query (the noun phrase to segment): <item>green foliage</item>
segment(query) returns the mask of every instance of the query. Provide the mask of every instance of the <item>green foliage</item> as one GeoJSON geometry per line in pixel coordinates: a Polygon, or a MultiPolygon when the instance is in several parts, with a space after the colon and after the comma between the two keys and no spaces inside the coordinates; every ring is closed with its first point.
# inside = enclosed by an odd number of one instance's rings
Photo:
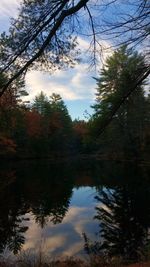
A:
{"type": "MultiPolygon", "coordinates": [[[[67,2],[61,1],[50,1],[52,0],[37,1],[23,0],[20,7],[19,11],[19,15],[16,19],[11,19],[11,24],[7,35],[4,31],[0,37],[0,46],[1,50],[0,57],[1,61],[0,65],[0,69],[4,69],[7,68],[12,74],[22,67],[37,53],[44,43],[53,29],[57,20],[61,13],[64,8],[68,9],[67,8],[67,2]]],[[[72,54],[75,47],[77,43],[76,38],[71,36],[69,29],[69,25],[65,24],[62,24],[61,29],[58,31],[57,36],[53,33],[53,38],[49,41],[45,47],[44,51],[40,54],[35,63],[35,68],[44,69],[51,71],[69,64],[73,67],[74,61],[72,58],[72,54]]],[[[31,69],[33,66],[31,63],[31,69]]]]}
{"type": "MultiPolygon", "coordinates": [[[[6,155],[12,154],[11,151],[17,152],[17,156],[26,157],[30,156],[37,157],[50,156],[56,152],[65,153],[68,151],[70,143],[72,128],[72,122],[66,106],[65,105],[60,95],[54,94],[49,98],[42,92],[38,95],[35,98],[32,105],[30,105],[30,110],[22,100],[21,96],[26,95],[26,91],[24,90],[18,84],[18,87],[13,87],[10,91],[6,91],[0,99],[0,120],[1,152],[1,156],[6,155]]],[[[1,86],[6,79],[8,78],[1,74],[0,78],[1,86]]]]}
{"type": "Polygon", "coordinates": [[[48,98],[46,96],[42,91],[40,94],[36,96],[32,106],[33,110],[34,109],[40,114],[44,116],[48,108],[50,108],[48,105],[49,101],[48,103],[48,98]]]}
{"type": "Polygon", "coordinates": [[[66,106],[65,105],[60,95],[56,94],[52,94],[49,99],[41,92],[35,99],[33,104],[32,109],[36,111],[40,114],[41,118],[40,126],[41,130],[39,135],[40,141],[37,145],[38,145],[37,149],[38,153],[50,154],[51,152],[55,152],[59,153],[64,152],[68,150],[71,137],[72,127],[72,122],[66,106]],[[39,145],[42,144],[42,146],[39,145]]]}
{"type": "Polygon", "coordinates": [[[99,144],[99,150],[103,153],[114,157],[118,156],[123,157],[133,157],[140,158],[146,146],[147,141],[144,136],[146,132],[146,127],[148,127],[148,98],[144,94],[144,83],[137,87],[135,91],[130,94],[131,89],[135,83],[138,75],[139,75],[144,71],[145,65],[144,58],[136,52],[133,51],[124,46],[119,49],[111,56],[106,60],[106,64],[102,70],[99,78],[97,78],[97,87],[96,102],[93,106],[95,112],[91,121],[90,122],[93,136],[98,137],[100,129],[102,128],[104,123],[112,117],[112,121],[105,131],[97,140],[99,144]],[[115,115],[111,115],[118,104],[128,94],[129,94],[118,110],[115,115]]]}
{"type": "MultiPolygon", "coordinates": [[[[0,99],[0,132],[1,140],[7,141],[15,147],[16,155],[20,157],[50,157],[55,155],[59,155],[71,153],[85,153],[89,154],[97,152],[104,157],[118,158],[122,159],[126,158],[141,159],[148,159],[149,141],[149,97],[144,94],[144,81],[131,93],[134,84],[135,84],[137,77],[143,73],[145,69],[144,57],[124,46],[119,49],[110,57],[106,60],[106,64],[103,68],[101,73],[100,78],[96,78],[97,86],[96,102],[93,106],[95,113],[88,122],[82,121],[72,121],[64,102],[59,94],[54,93],[49,97],[42,92],[36,96],[29,108],[22,100],[23,95],[26,95],[26,91],[22,87],[22,80],[16,81],[16,85],[11,87],[9,91],[6,91],[0,99]],[[104,133],[99,136],[99,132],[107,120],[112,120],[110,124],[107,128],[104,133]],[[113,112],[122,100],[122,103],[115,113],[113,112]]],[[[0,79],[1,86],[8,80],[8,76],[1,74],[0,79]]],[[[9,155],[9,146],[7,150],[9,155]]]]}
{"type": "MultiPolygon", "coordinates": [[[[108,58],[107,57],[106,63],[102,70],[101,69],[100,78],[96,78],[97,84],[96,105],[93,106],[95,110],[95,116],[101,116],[103,117],[108,115],[119,100],[125,96],[130,90],[136,81],[137,77],[144,71],[145,67],[144,57],[143,57],[136,52],[132,51],[133,50],[127,48],[127,46],[124,46],[114,52],[114,54],[108,58]]],[[[142,83],[139,88],[135,88],[138,92],[142,90],[142,83]]],[[[133,96],[129,96],[130,99],[133,96]]]]}

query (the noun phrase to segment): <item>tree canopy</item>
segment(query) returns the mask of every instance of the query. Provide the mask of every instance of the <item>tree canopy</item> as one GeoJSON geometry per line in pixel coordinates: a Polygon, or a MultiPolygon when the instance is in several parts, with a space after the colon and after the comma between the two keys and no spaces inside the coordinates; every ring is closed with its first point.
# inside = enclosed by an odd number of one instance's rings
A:
{"type": "MultiPolygon", "coordinates": [[[[94,109],[94,115],[90,117],[89,121],[84,121],[78,120],[72,121],[66,105],[59,94],[54,93],[48,97],[42,92],[36,96],[32,103],[28,104],[18,99],[23,90],[18,90],[13,86],[10,91],[6,91],[0,99],[0,145],[1,149],[0,154],[1,157],[15,156],[20,157],[54,157],[57,155],[69,155],[86,153],[88,154],[99,153],[104,156],[114,158],[118,157],[123,158],[148,158],[149,141],[149,97],[145,95],[144,90],[145,82],[139,84],[136,88],[136,90],[132,90],[134,85],[138,78],[139,74],[145,67],[145,58],[140,54],[126,46],[122,46],[111,56],[106,60],[106,64],[101,71],[100,77],[96,78],[97,82],[97,96],[95,105],[93,105],[94,109]],[[105,129],[108,124],[110,125],[105,129]],[[100,134],[104,131],[104,134],[100,134]]],[[[8,77],[1,76],[1,80],[6,79],[8,77]]]]}
{"type": "MultiPolygon", "coordinates": [[[[149,9],[150,11],[149,1],[143,0],[134,1],[129,0],[124,3],[124,1],[118,0],[113,1],[107,0],[100,1],[81,0],[77,1],[67,0],[50,0],[36,1],[24,0],[21,5],[19,15],[17,19],[13,19],[8,34],[2,33],[0,40],[0,46],[1,50],[0,57],[0,68],[1,72],[5,71],[9,72],[9,80],[1,86],[0,97],[4,92],[20,75],[24,76],[29,69],[33,68],[43,68],[51,71],[55,69],[68,65],[72,65],[75,59],[76,36],[80,35],[91,36],[91,44],[93,44],[93,59],[96,60],[96,53],[100,51],[101,44],[101,40],[109,36],[114,37],[119,40],[118,43],[123,42],[135,44],[142,43],[144,42],[145,48],[148,48],[149,26],[149,9]],[[113,14],[115,9],[117,19],[113,14]],[[81,27],[84,23],[85,27],[81,27]],[[118,39],[121,34],[121,39],[118,39]]],[[[148,66],[146,67],[144,74],[142,72],[141,80],[144,80],[149,74],[150,70],[148,66]]]]}
{"type": "Polygon", "coordinates": [[[131,154],[137,157],[138,154],[142,153],[142,149],[148,145],[148,141],[149,117],[149,98],[145,96],[144,88],[145,82],[144,82],[137,86],[136,90],[132,91],[133,86],[137,78],[138,73],[144,68],[145,62],[144,57],[131,49],[129,49],[125,46],[120,47],[113,55],[108,58],[105,65],[101,71],[100,76],[97,80],[97,85],[96,102],[93,106],[95,112],[91,120],[91,126],[93,135],[100,139],[99,149],[103,151],[103,145],[105,153],[108,145],[109,154],[123,151],[126,156],[131,154]],[[102,136],[99,135],[103,132],[102,136]],[[106,130],[105,128],[109,124],[106,130]]]}

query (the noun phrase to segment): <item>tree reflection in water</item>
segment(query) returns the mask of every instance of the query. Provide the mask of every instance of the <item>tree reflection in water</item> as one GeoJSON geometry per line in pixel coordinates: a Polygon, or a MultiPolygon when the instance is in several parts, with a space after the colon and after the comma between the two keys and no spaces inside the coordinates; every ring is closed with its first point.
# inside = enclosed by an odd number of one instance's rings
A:
{"type": "Polygon", "coordinates": [[[72,178],[68,179],[67,173],[65,169],[59,165],[59,168],[49,164],[44,166],[44,168],[38,164],[32,164],[32,167],[26,166],[23,168],[18,168],[14,171],[7,169],[0,174],[0,185],[1,183],[0,199],[0,254],[7,248],[15,254],[19,253],[25,241],[24,233],[29,229],[26,222],[30,219],[24,215],[29,213],[34,215],[35,221],[37,223],[43,228],[49,220],[54,224],[61,223],[68,209],[72,193],[73,185],[72,178]]]}
{"type": "Polygon", "coordinates": [[[81,186],[94,186],[98,189],[96,199],[98,202],[95,219],[99,222],[99,238],[98,242],[90,244],[85,233],[85,245],[87,250],[95,253],[104,254],[110,257],[118,256],[127,261],[137,261],[146,255],[146,248],[149,242],[149,237],[148,233],[150,225],[150,183],[147,168],[140,168],[131,164],[119,164],[108,162],[94,162],[93,165],[88,162],[81,164],[81,160],[78,164],[62,163],[55,164],[43,162],[45,163],[36,162],[20,164],[14,168],[14,166],[8,167],[0,175],[0,254],[7,248],[14,253],[18,253],[25,242],[25,235],[28,230],[29,224],[29,214],[42,229],[49,223],[56,224],[61,223],[67,212],[70,204],[70,200],[72,196],[73,188],[77,188],[81,186]]]}
{"type": "Polygon", "coordinates": [[[114,181],[114,173],[111,181],[111,185],[108,185],[108,179],[107,184],[102,190],[99,190],[97,196],[95,197],[99,204],[96,208],[96,214],[95,218],[99,221],[99,242],[91,242],[84,233],[85,244],[85,248],[88,253],[98,254],[107,256],[110,259],[117,256],[126,262],[133,262],[141,260],[145,258],[147,254],[147,250],[149,243],[150,212],[150,182],[148,178],[148,174],[142,169],[134,167],[136,168],[131,168],[129,173],[129,169],[123,168],[122,176],[116,184],[116,180],[112,186],[112,181],[114,181]]]}
{"type": "Polygon", "coordinates": [[[6,247],[10,250],[16,255],[21,248],[24,243],[25,239],[23,234],[27,231],[28,227],[24,226],[23,223],[26,219],[22,216],[25,214],[26,210],[24,203],[22,202],[20,198],[18,198],[18,194],[16,194],[14,186],[16,180],[16,176],[14,171],[8,171],[1,171],[0,176],[0,185],[1,183],[0,192],[0,252],[1,254],[6,247]]]}

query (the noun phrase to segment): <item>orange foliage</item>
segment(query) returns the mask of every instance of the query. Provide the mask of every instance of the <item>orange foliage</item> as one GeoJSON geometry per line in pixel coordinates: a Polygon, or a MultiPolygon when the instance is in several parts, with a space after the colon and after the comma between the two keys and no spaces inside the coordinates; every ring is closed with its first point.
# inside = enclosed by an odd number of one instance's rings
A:
{"type": "Polygon", "coordinates": [[[78,121],[80,122],[75,123],[73,127],[75,133],[82,138],[88,134],[88,131],[86,122],[82,121],[78,121]]]}
{"type": "Polygon", "coordinates": [[[41,116],[38,112],[34,111],[31,111],[27,112],[25,116],[26,116],[25,121],[26,119],[26,123],[27,133],[29,137],[39,137],[41,133],[41,116]]]}

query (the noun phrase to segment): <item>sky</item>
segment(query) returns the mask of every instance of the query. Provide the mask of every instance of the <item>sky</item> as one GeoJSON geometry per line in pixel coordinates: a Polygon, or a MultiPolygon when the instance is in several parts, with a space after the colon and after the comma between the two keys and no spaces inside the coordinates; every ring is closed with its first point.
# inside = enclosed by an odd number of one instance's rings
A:
{"type": "MultiPolygon", "coordinates": [[[[94,100],[95,95],[96,91],[96,81],[92,78],[97,76],[97,73],[93,70],[89,71],[88,64],[81,62],[72,69],[64,70],[60,70],[51,75],[47,73],[43,73],[39,71],[32,71],[27,73],[26,78],[26,89],[29,95],[26,99],[32,101],[36,95],[43,91],[48,97],[53,93],[57,93],[61,95],[67,106],[69,113],[73,119],[86,119],[87,114],[92,114],[93,111],[90,107],[94,100]]],[[[8,30],[10,23],[10,17],[15,17],[17,16],[20,0],[0,0],[0,33],[8,30]]],[[[81,50],[88,48],[89,44],[86,40],[79,38],[78,42],[81,50]]],[[[85,57],[85,54],[82,56],[85,57]]]]}
{"type": "MultiPolygon", "coordinates": [[[[91,106],[94,102],[96,90],[96,81],[92,77],[99,77],[99,73],[102,65],[101,61],[97,68],[97,72],[91,69],[89,71],[89,64],[84,62],[87,57],[87,53],[85,52],[89,47],[89,41],[80,36],[78,40],[79,46],[80,51],[81,49],[83,61],[76,65],[73,69],[69,68],[66,70],[60,70],[53,73],[52,75],[48,73],[43,73],[39,71],[31,71],[27,73],[26,78],[26,89],[29,95],[25,100],[33,101],[34,97],[42,91],[49,97],[52,93],[56,93],[60,94],[68,108],[68,110],[73,120],[74,119],[86,119],[88,114],[92,114],[93,110],[92,110],[91,106]]],[[[8,30],[10,23],[10,17],[17,17],[19,5],[22,0],[0,0],[0,33],[8,30]]],[[[125,11],[131,11],[128,6],[127,8],[124,1],[121,7],[125,11]]],[[[110,43],[108,41],[100,41],[106,47],[110,47],[110,43]]],[[[104,59],[112,53],[112,49],[107,51],[104,55],[104,59]]],[[[111,10],[111,14],[116,16],[116,12],[118,7],[113,7],[116,8],[111,10]]],[[[110,16],[109,11],[104,15],[110,16]]]]}

